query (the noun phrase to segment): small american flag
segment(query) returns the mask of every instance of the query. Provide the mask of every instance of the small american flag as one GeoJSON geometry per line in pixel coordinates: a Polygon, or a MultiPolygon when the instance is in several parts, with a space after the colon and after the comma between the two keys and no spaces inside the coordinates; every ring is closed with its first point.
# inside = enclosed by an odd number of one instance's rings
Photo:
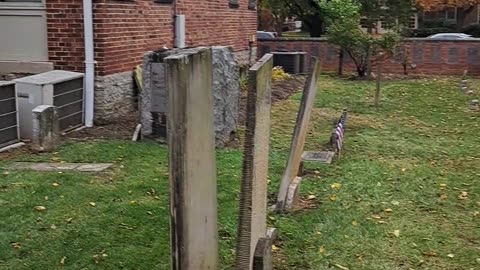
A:
{"type": "Polygon", "coordinates": [[[347,114],[347,110],[345,109],[342,114],[333,131],[332,137],[333,137],[332,145],[337,153],[340,153],[342,149],[343,145],[344,135],[344,131],[347,114]]]}

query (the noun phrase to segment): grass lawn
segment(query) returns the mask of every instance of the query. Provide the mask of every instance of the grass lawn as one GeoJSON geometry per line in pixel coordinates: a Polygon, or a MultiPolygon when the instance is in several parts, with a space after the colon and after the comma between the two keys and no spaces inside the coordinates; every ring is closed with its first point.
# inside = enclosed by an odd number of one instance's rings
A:
{"type": "MultiPolygon", "coordinates": [[[[364,270],[425,269],[431,270],[458,269],[480,269],[480,139],[479,114],[469,111],[469,97],[459,93],[456,84],[459,79],[428,79],[412,81],[391,81],[384,84],[381,109],[371,107],[375,83],[337,80],[324,76],[322,80],[305,150],[320,149],[328,140],[332,119],[339,116],[345,104],[351,109],[347,122],[345,151],[341,159],[328,166],[308,165],[301,194],[309,207],[284,215],[269,216],[269,224],[279,229],[279,239],[275,246],[275,269],[359,269],[364,270]]],[[[100,140],[88,142],[68,142],[55,154],[21,155],[0,162],[0,203],[0,269],[169,269],[169,220],[166,148],[153,142],[132,143],[127,141],[100,140]],[[115,162],[114,169],[101,174],[20,172],[1,169],[13,161],[115,162]],[[35,206],[45,206],[46,210],[39,212],[34,210],[35,206]]],[[[242,155],[240,148],[217,151],[220,253],[222,269],[232,269],[242,155]]],[[[270,164],[270,191],[274,199],[285,162],[300,95],[274,105],[273,112],[270,164]]],[[[473,81],[477,89],[480,81],[473,81]]]]}

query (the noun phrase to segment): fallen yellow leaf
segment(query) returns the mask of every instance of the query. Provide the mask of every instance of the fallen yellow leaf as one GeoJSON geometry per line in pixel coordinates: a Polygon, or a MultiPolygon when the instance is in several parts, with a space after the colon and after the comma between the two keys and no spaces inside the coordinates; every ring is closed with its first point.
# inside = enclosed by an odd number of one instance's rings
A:
{"type": "Polygon", "coordinates": [[[276,251],[280,249],[276,246],[274,245],[273,245],[272,246],[272,251],[276,251]]]}
{"type": "Polygon", "coordinates": [[[394,200],[395,201],[391,201],[392,205],[396,206],[399,205],[399,202],[394,200]]]}
{"type": "Polygon", "coordinates": [[[333,265],[339,269],[344,270],[348,270],[350,269],[346,267],[338,264],[333,265]]]}
{"type": "Polygon", "coordinates": [[[5,171],[1,174],[4,176],[8,176],[9,174],[9,172],[7,171],[5,171]]]}
{"type": "Polygon", "coordinates": [[[372,215],[372,218],[377,219],[381,219],[382,217],[378,215],[374,215],[376,214],[372,215]]]}
{"type": "Polygon", "coordinates": [[[90,202],[89,205],[93,207],[96,207],[96,203],[94,202],[90,202]]]}
{"type": "Polygon", "coordinates": [[[400,230],[395,230],[391,233],[396,237],[399,237],[400,235],[400,230]]]}
{"type": "Polygon", "coordinates": [[[59,187],[60,185],[60,184],[55,182],[51,184],[53,185],[51,186],[55,187],[59,187]]]}
{"type": "Polygon", "coordinates": [[[60,261],[60,265],[62,266],[65,265],[65,261],[67,257],[64,256],[60,261]]]}
{"type": "Polygon", "coordinates": [[[21,247],[20,243],[16,242],[12,242],[11,244],[12,248],[16,249],[20,249],[21,247]]]}
{"type": "Polygon", "coordinates": [[[433,257],[437,256],[437,253],[432,251],[427,251],[422,253],[423,255],[433,257]]]}
{"type": "Polygon", "coordinates": [[[452,258],[454,258],[454,254],[448,254],[447,257],[452,258]]]}
{"type": "Polygon", "coordinates": [[[35,208],[35,210],[40,212],[46,210],[46,207],[42,206],[35,206],[34,210],[35,208]]]}
{"type": "Polygon", "coordinates": [[[333,183],[335,184],[331,184],[331,188],[334,190],[339,190],[342,186],[342,184],[338,183],[333,183]]]}
{"type": "Polygon", "coordinates": [[[133,200],[129,202],[130,205],[134,205],[137,203],[135,202],[137,201],[133,200]]]}
{"type": "Polygon", "coordinates": [[[463,193],[462,191],[458,197],[458,199],[463,200],[469,199],[468,198],[469,196],[467,192],[463,191],[463,193]]]}
{"type": "Polygon", "coordinates": [[[394,211],[390,208],[388,208],[383,211],[387,213],[391,213],[394,211]]]}
{"type": "Polygon", "coordinates": [[[330,200],[332,201],[336,201],[337,199],[337,198],[336,194],[334,194],[330,196],[330,200]]]}
{"type": "Polygon", "coordinates": [[[308,195],[307,199],[310,200],[316,199],[316,196],[314,195],[308,195]]]}
{"type": "Polygon", "coordinates": [[[355,221],[352,221],[352,226],[357,227],[358,225],[357,221],[353,220],[355,221]]]}
{"type": "Polygon", "coordinates": [[[319,253],[324,253],[325,251],[325,249],[322,245],[319,249],[319,253]]]}

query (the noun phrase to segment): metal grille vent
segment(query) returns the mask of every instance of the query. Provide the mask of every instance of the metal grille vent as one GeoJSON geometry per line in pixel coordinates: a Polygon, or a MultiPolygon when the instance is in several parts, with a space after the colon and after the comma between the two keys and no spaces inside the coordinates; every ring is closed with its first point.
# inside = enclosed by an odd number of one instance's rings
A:
{"type": "Polygon", "coordinates": [[[18,142],[19,138],[18,125],[18,119],[16,97],[15,90],[15,86],[13,82],[0,82],[0,148],[18,142]]]}
{"type": "Polygon", "coordinates": [[[54,84],[53,97],[53,105],[57,107],[58,114],[59,120],[59,126],[60,130],[65,130],[82,125],[83,123],[83,116],[84,112],[83,99],[84,95],[83,78],[78,78],[76,79],[56,84],[54,84]]]}

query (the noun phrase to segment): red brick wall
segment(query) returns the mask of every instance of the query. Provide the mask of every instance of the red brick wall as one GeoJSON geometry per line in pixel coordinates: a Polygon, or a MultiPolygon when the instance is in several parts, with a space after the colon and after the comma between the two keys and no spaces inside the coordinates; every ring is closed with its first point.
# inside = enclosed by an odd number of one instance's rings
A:
{"type": "Polygon", "coordinates": [[[73,71],[83,71],[84,63],[83,18],[82,0],[46,0],[47,22],[47,31],[49,54],[49,60],[54,63],[55,69],[63,69],[73,71]]]}
{"type": "MultiPolygon", "coordinates": [[[[476,75],[480,75],[480,39],[465,41],[435,41],[424,39],[405,39],[403,45],[407,48],[408,64],[415,64],[415,69],[409,67],[408,72],[412,74],[439,75],[453,75],[462,74],[464,70],[469,69],[469,74],[476,75]]],[[[258,40],[258,52],[260,56],[267,52],[280,51],[302,51],[307,52],[309,56],[318,56],[322,61],[323,71],[334,71],[338,70],[339,57],[338,56],[339,49],[329,44],[326,39],[284,39],[280,38],[275,40],[258,40]]],[[[388,73],[403,73],[403,67],[400,62],[392,58],[384,61],[384,71],[388,73]]],[[[344,62],[344,71],[351,72],[355,71],[353,63],[347,56],[344,62]]]]}
{"type": "MultiPolygon", "coordinates": [[[[100,0],[94,2],[94,31],[95,59],[97,63],[97,75],[106,75],[129,71],[136,65],[140,63],[145,52],[166,46],[172,48],[174,40],[173,27],[174,4],[158,4],[151,0],[138,0],[128,1],[100,0]]],[[[248,10],[248,0],[239,0],[240,8],[230,8],[227,0],[177,0],[177,13],[186,15],[186,40],[187,46],[209,45],[231,45],[236,52],[248,49],[248,35],[255,35],[256,27],[256,10],[248,10]]],[[[47,13],[49,52],[50,61],[54,62],[55,68],[78,71],[83,71],[83,29],[82,0],[47,0],[47,13]]]]}

